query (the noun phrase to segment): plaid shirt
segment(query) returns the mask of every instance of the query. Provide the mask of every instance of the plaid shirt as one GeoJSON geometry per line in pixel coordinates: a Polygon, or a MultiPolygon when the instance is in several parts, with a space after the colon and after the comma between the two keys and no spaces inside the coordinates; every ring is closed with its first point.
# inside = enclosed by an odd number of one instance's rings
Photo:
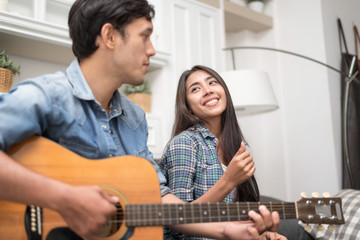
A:
{"type": "MultiPolygon", "coordinates": [[[[202,125],[198,125],[190,128],[171,139],[159,164],[161,170],[167,180],[169,186],[174,194],[185,202],[191,202],[201,196],[211,188],[221,177],[224,173],[220,160],[217,154],[217,145],[218,141],[214,135],[205,127],[202,125]]],[[[164,239],[207,239],[205,238],[193,237],[180,234],[166,228],[164,239]]],[[[231,193],[222,202],[231,202],[231,193]]]]}

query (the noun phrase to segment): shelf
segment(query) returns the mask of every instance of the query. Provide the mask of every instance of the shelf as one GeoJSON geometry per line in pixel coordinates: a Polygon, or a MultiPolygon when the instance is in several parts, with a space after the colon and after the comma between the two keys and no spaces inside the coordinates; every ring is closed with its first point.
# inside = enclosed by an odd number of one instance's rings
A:
{"type": "MultiPolygon", "coordinates": [[[[71,48],[72,42],[68,33],[68,28],[54,23],[49,23],[32,18],[3,11],[0,11],[0,35],[1,49],[5,49],[8,54],[10,54],[27,57],[39,60],[52,62],[66,65],[70,64],[74,57],[71,48]]],[[[169,54],[158,51],[156,55],[150,59],[150,70],[158,69],[166,65],[170,56],[169,54]]]]}
{"type": "Polygon", "coordinates": [[[69,37],[67,28],[53,24],[39,21],[29,17],[14,14],[3,11],[0,11],[0,30],[1,48],[6,50],[7,53],[22,56],[29,57],[41,60],[54,62],[64,64],[68,64],[74,58],[71,49],[71,41],[69,37]]]}
{"type": "Polygon", "coordinates": [[[231,2],[227,0],[223,0],[224,2],[225,27],[226,31],[232,31],[249,30],[255,32],[257,32],[272,28],[273,24],[272,17],[266,15],[252,10],[244,6],[231,2]]]}
{"type": "Polygon", "coordinates": [[[220,6],[219,0],[196,0],[198,1],[209,5],[214,7],[219,8],[220,6]]]}

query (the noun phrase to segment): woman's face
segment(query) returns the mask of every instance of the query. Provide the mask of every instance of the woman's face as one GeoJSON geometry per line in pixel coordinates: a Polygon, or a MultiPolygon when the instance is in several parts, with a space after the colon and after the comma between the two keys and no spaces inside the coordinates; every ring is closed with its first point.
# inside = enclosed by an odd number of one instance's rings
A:
{"type": "Polygon", "coordinates": [[[188,78],[186,82],[186,99],[192,113],[199,118],[204,121],[208,122],[214,119],[221,119],[221,115],[224,111],[226,107],[226,97],[224,89],[217,79],[208,73],[202,70],[200,70],[191,74],[188,78]]]}

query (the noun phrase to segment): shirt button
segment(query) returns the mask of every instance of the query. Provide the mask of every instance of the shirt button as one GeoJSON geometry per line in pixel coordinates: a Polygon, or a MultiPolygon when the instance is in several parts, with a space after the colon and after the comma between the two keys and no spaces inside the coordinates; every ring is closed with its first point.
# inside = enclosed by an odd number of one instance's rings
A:
{"type": "Polygon", "coordinates": [[[113,157],[113,155],[111,154],[108,155],[109,157],[113,157]]]}
{"type": "Polygon", "coordinates": [[[105,125],[100,126],[104,129],[108,128],[105,126],[107,125],[105,125]]]}
{"type": "Polygon", "coordinates": [[[118,109],[114,109],[114,112],[118,112],[118,109]]]}
{"type": "Polygon", "coordinates": [[[109,134],[113,134],[113,131],[111,130],[109,130],[109,134]]]}

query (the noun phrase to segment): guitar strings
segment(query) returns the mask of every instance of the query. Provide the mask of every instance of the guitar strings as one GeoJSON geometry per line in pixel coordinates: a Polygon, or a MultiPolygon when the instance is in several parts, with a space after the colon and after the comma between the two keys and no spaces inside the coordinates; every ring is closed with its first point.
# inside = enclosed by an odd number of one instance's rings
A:
{"type": "MultiPolygon", "coordinates": [[[[215,222],[236,221],[251,220],[248,215],[248,211],[252,210],[259,213],[258,207],[261,205],[265,205],[270,211],[276,211],[279,213],[280,219],[297,219],[296,208],[296,204],[292,202],[269,202],[265,203],[261,202],[247,202],[225,203],[211,203],[207,204],[201,203],[189,204],[191,203],[179,204],[127,204],[125,210],[120,204],[116,204],[117,212],[106,224],[121,224],[125,223],[129,226],[155,226],[201,222],[215,222]]],[[[43,225],[55,225],[61,223],[43,223],[43,225]]]]}
{"type": "Polygon", "coordinates": [[[198,204],[158,204],[130,205],[127,217],[126,222],[130,224],[149,225],[155,222],[155,224],[166,221],[172,224],[187,223],[195,222],[232,221],[251,220],[248,216],[248,211],[253,210],[259,212],[256,208],[261,205],[265,205],[273,211],[278,211],[281,218],[289,218],[293,219],[296,218],[295,203],[248,203],[241,202],[243,203],[233,203],[229,204],[225,203],[198,204]],[[168,210],[168,214],[164,213],[164,210],[168,210]],[[217,213],[215,215],[210,213],[217,213]],[[164,215],[170,215],[168,216],[162,216],[164,215]],[[157,216],[156,214],[161,214],[157,216]]]}

